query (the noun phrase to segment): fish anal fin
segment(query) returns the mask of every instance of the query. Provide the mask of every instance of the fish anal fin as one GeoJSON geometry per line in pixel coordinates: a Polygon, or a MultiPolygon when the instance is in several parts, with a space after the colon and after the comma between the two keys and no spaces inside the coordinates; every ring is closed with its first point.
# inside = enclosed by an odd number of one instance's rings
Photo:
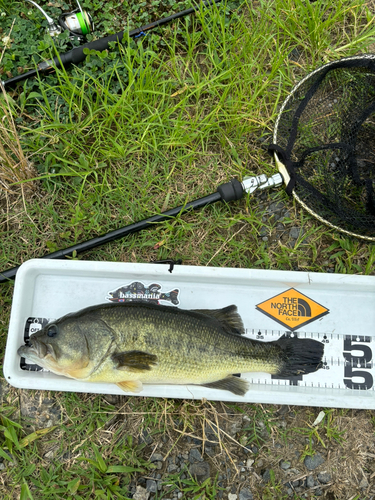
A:
{"type": "Polygon", "coordinates": [[[129,381],[123,381],[116,384],[119,387],[126,392],[130,392],[137,393],[141,392],[143,389],[143,384],[138,380],[131,380],[129,381]]]}
{"type": "Polygon", "coordinates": [[[218,321],[226,332],[237,335],[243,335],[245,332],[244,326],[241,317],[237,311],[237,307],[235,305],[231,305],[220,309],[198,309],[193,311],[216,319],[218,321]]]}
{"type": "Polygon", "coordinates": [[[232,375],[222,379],[212,382],[204,384],[200,384],[203,386],[209,388],[225,390],[229,391],[236,395],[244,396],[249,388],[249,383],[245,380],[232,375]]]}
{"type": "Polygon", "coordinates": [[[157,356],[146,352],[134,350],[130,351],[112,354],[112,359],[115,365],[117,370],[122,370],[132,372],[140,372],[152,370],[150,369],[157,364],[157,356]]]}

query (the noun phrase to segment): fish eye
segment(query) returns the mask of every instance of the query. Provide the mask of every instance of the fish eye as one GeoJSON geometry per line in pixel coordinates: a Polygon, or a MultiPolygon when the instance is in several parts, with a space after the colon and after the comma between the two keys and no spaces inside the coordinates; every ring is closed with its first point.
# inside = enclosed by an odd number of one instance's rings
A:
{"type": "Polygon", "coordinates": [[[55,337],[58,333],[58,329],[56,325],[54,324],[53,324],[49,326],[47,330],[47,336],[50,337],[55,337]]]}

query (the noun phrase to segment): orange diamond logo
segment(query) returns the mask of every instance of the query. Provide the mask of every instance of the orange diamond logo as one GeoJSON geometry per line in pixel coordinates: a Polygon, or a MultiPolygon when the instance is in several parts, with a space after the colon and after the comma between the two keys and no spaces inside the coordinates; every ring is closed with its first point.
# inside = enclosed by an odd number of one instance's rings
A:
{"type": "Polygon", "coordinates": [[[293,288],[292,288],[257,305],[256,309],[260,311],[284,326],[288,328],[288,330],[293,331],[316,320],[329,313],[329,309],[326,308],[293,288]]]}

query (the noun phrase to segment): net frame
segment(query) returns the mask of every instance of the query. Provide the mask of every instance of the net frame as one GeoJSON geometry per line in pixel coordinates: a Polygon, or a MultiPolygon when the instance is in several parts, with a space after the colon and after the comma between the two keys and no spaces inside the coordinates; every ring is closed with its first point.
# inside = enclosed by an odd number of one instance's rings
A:
{"type": "MultiPolygon", "coordinates": [[[[331,62],[319,67],[307,75],[294,86],[289,94],[282,104],[276,119],[273,136],[273,141],[274,145],[278,145],[278,137],[280,122],[288,105],[298,91],[308,80],[312,80],[320,73],[324,73],[330,70],[350,65],[352,63],[363,63],[363,67],[368,67],[369,63],[374,64],[373,70],[375,74],[375,54],[363,54],[344,58],[331,62]]],[[[322,216],[309,206],[296,192],[294,187],[290,193],[299,204],[311,215],[320,222],[329,227],[349,236],[353,236],[362,240],[375,242],[375,236],[365,235],[359,232],[351,231],[331,222],[327,218],[322,216]]],[[[277,152],[274,148],[272,151],[276,165],[287,186],[291,184],[291,177],[286,166],[279,157],[277,152]]],[[[372,183],[375,184],[375,179],[372,183]]]]}

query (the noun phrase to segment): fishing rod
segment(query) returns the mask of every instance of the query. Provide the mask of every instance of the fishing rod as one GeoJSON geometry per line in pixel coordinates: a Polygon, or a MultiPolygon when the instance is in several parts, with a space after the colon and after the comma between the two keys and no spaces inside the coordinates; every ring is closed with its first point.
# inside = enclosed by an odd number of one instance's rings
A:
{"type": "MultiPolygon", "coordinates": [[[[201,4],[158,20],[147,25],[132,30],[128,32],[124,31],[90,42],[84,44],[74,48],[67,52],[59,54],[52,59],[39,63],[36,68],[25,73],[16,76],[1,82],[5,89],[14,87],[16,84],[29,78],[33,78],[39,74],[44,74],[53,72],[57,68],[66,67],[72,64],[76,65],[85,60],[86,56],[83,49],[102,51],[108,49],[111,42],[116,42],[121,43],[123,39],[127,34],[129,38],[139,38],[146,35],[149,31],[158,27],[169,23],[175,20],[189,15],[199,10],[201,6],[208,7],[221,2],[223,0],[207,0],[201,4]]],[[[75,28],[82,34],[87,34],[93,27],[92,21],[86,12],[82,10],[78,2],[80,10],[76,15],[75,23],[78,23],[81,29],[75,28]]],[[[38,8],[44,14],[51,29],[50,34],[57,28],[52,19],[33,1],[27,0],[38,8]]],[[[68,21],[68,17],[64,17],[66,25],[68,21]]],[[[69,29],[70,33],[73,30],[69,29]]]]}
{"type": "MultiPolygon", "coordinates": [[[[219,185],[216,192],[196,200],[142,220],[81,243],[45,255],[40,258],[47,259],[60,259],[84,252],[110,242],[151,227],[156,224],[176,217],[192,210],[197,210],[219,201],[225,202],[236,201],[240,199],[246,194],[252,194],[257,188],[261,190],[280,186],[283,182],[282,174],[278,173],[270,177],[263,174],[251,177],[247,177],[241,182],[235,178],[224,184],[219,185]]],[[[0,283],[4,283],[15,278],[17,272],[20,266],[19,266],[0,272],[0,283]]]]}
{"type": "MultiPolygon", "coordinates": [[[[55,252],[45,255],[40,258],[51,259],[60,259],[90,250],[104,244],[150,227],[155,224],[177,216],[191,210],[196,210],[217,201],[227,201],[238,200],[247,192],[251,192],[259,186],[275,185],[276,181],[272,178],[268,179],[264,174],[247,180],[242,183],[235,179],[226,184],[219,186],[215,193],[186,204],[119,229],[110,232],[106,234],[55,252]]],[[[54,59],[40,63],[36,69],[1,82],[5,89],[9,88],[26,79],[44,73],[53,71],[57,68],[71,64],[77,64],[86,58],[84,48],[101,51],[108,49],[111,42],[121,42],[127,32],[123,31],[77,47],[63,54],[59,54],[54,59]]],[[[146,35],[148,31],[196,12],[201,6],[200,5],[190,8],[128,32],[129,38],[136,38],[146,35]]],[[[87,24],[86,29],[89,30],[93,26],[91,18],[81,7],[78,1],[79,11],[74,22],[78,23],[79,13],[81,17],[80,24],[81,28],[84,20],[87,24]]],[[[19,266],[16,267],[0,272],[0,284],[15,278],[19,266]]],[[[46,18],[49,25],[49,31],[52,37],[59,29],[51,18],[32,0],[26,0],[38,7],[46,18]]],[[[208,0],[200,4],[205,7],[221,2],[223,0],[208,0]]],[[[282,184],[282,178],[277,174],[280,178],[277,185],[282,184]]],[[[73,33],[84,35],[83,29],[78,33],[73,33]]],[[[68,29],[72,33],[72,29],[68,29]]]]}

